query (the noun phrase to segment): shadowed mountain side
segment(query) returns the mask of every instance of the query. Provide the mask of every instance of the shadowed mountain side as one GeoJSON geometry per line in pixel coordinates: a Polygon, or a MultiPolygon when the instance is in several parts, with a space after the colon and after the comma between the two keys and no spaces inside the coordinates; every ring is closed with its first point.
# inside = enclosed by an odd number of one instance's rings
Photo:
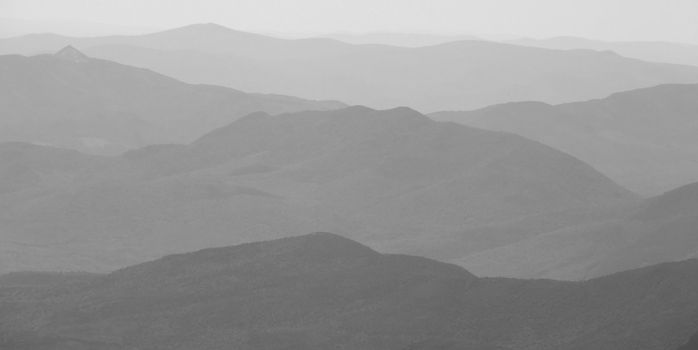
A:
{"type": "Polygon", "coordinates": [[[189,145],[160,145],[129,152],[121,157],[101,158],[106,163],[87,173],[67,176],[63,186],[31,192],[15,192],[0,198],[3,251],[0,257],[4,271],[53,269],[101,271],[110,270],[171,253],[315,231],[332,231],[351,235],[383,251],[417,254],[447,260],[459,259],[468,254],[511,243],[560,228],[608,219],[620,209],[636,202],[635,196],[578,160],[546,146],[512,135],[433,121],[409,108],[378,111],[361,106],[326,112],[304,112],[274,116],[261,113],[252,114],[208,134],[189,145]]]}
{"type": "Polygon", "coordinates": [[[470,109],[511,101],[538,100],[550,103],[560,103],[601,97],[615,92],[667,83],[698,83],[698,67],[651,63],[622,57],[612,53],[587,50],[561,51],[482,41],[467,40],[426,47],[408,48],[380,45],[353,45],[327,39],[284,40],[236,31],[213,24],[199,24],[147,35],[91,38],[74,38],[51,35],[36,35],[0,40],[0,52],[29,54],[56,50],[70,44],[93,56],[153,70],[188,82],[222,85],[246,91],[277,93],[307,98],[336,100],[382,108],[407,105],[425,112],[470,109]]]}
{"type": "Polygon", "coordinates": [[[636,230],[635,238],[630,245],[606,258],[597,268],[597,275],[668,261],[678,261],[698,257],[698,202],[698,183],[682,187],[646,201],[643,208],[626,221],[627,226],[633,225],[641,228],[636,230]]]}
{"type": "Polygon", "coordinates": [[[110,161],[100,157],[86,155],[75,151],[21,143],[0,143],[0,195],[27,190],[37,191],[41,189],[68,186],[75,178],[87,178],[110,161]]]}
{"type": "Polygon", "coordinates": [[[695,260],[649,267],[580,283],[559,282],[543,280],[481,279],[456,266],[404,255],[383,255],[357,243],[332,234],[318,233],[303,236],[171,256],[86,280],[60,284],[0,287],[0,306],[5,312],[0,313],[0,343],[7,348],[26,340],[62,343],[65,339],[84,344],[102,344],[120,349],[300,349],[434,349],[657,350],[678,348],[698,328],[698,264],[695,260]]]}
{"type": "Polygon", "coordinates": [[[677,261],[698,257],[698,238],[696,234],[698,226],[698,184],[692,184],[647,200],[636,210],[624,218],[600,224],[578,226],[540,235],[533,238],[466,257],[458,262],[479,275],[528,277],[532,278],[583,279],[669,261],[677,261]]]}
{"type": "Polygon", "coordinates": [[[472,112],[443,112],[430,115],[437,120],[448,120],[486,129],[510,132],[541,142],[568,153],[593,166],[625,187],[643,195],[656,195],[698,180],[698,125],[695,118],[698,113],[698,85],[664,85],[655,87],[618,93],[603,99],[552,106],[544,103],[532,102],[513,103],[494,106],[472,112]]]}
{"type": "Polygon", "coordinates": [[[698,348],[698,334],[696,334],[691,337],[691,338],[687,343],[679,348],[677,349],[680,350],[697,350],[698,348]]]}
{"type": "Polygon", "coordinates": [[[112,154],[155,143],[189,142],[204,133],[228,123],[238,117],[257,111],[276,113],[304,110],[340,108],[343,104],[332,102],[310,101],[282,96],[251,94],[216,86],[186,84],[150,71],[88,57],[70,46],[55,54],[27,57],[12,55],[0,56],[0,105],[4,117],[1,123],[0,141],[21,141],[72,148],[95,153],[112,154]]]}

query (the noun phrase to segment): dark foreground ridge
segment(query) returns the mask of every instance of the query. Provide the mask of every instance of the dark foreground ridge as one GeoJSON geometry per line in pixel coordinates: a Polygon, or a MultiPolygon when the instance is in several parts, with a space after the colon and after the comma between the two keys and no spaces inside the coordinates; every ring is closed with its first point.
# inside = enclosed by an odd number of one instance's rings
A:
{"type": "Polygon", "coordinates": [[[675,349],[685,343],[698,326],[698,260],[667,264],[626,272],[586,282],[560,282],[545,280],[479,279],[457,266],[411,256],[381,254],[351,240],[327,232],[175,255],[116,271],[108,275],[67,279],[65,283],[12,284],[0,286],[0,349],[296,349],[300,350],[337,348],[350,349],[556,349],[645,350],[675,349]]]}

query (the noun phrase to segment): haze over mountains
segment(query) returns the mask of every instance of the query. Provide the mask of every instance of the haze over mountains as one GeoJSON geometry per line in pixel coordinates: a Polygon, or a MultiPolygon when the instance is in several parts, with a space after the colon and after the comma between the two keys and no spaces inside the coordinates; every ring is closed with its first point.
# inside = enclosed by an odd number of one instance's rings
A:
{"type": "Polygon", "coordinates": [[[570,154],[588,163],[623,186],[643,195],[657,195],[683,185],[698,181],[698,85],[666,85],[618,93],[603,99],[557,105],[534,102],[511,103],[487,107],[477,111],[436,113],[429,116],[439,120],[448,120],[486,129],[510,132],[541,142],[570,154]]]}
{"type": "Polygon", "coordinates": [[[249,113],[260,111],[275,113],[305,110],[341,108],[343,104],[336,102],[311,101],[276,95],[249,94],[235,90],[216,86],[187,84],[148,70],[123,65],[105,60],[91,58],[69,46],[52,55],[42,55],[30,57],[15,55],[0,56],[0,108],[4,112],[0,125],[0,142],[19,141],[66,147],[99,154],[117,154],[127,150],[157,143],[188,143],[201,135],[249,113]]]}
{"type": "Polygon", "coordinates": [[[431,34],[409,33],[388,33],[344,33],[332,34],[321,36],[341,41],[352,44],[378,44],[405,47],[419,47],[443,44],[450,42],[466,40],[483,40],[473,35],[447,35],[431,34]]]}
{"type": "Polygon", "coordinates": [[[133,35],[147,33],[156,30],[151,27],[127,26],[102,23],[91,21],[65,20],[36,20],[13,18],[4,18],[0,17],[0,38],[6,38],[24,35],[42,33],[50,33],[73,36],[99,36],[121,34],[129,34],[133,35]]]}
{"type": "MultiPolygon", "coordinates": [[[[464,265],[481,275],[585,279],[649,264],[695,257],[690,215],[660,223],[640,218],[644,213],[637,197],[621,185],[643,195],[655,195],[698,180],[698,147],[694,117],[698,108],[698,85],[665,85],[613,94],[605,99],[554,105],[538,102],[507,103],[469,112],[439,112],[430,116],[482,128],[515,133],[549,145],[553,149],[515,135],[434,122],[414,110],[404,107],[381,111],[359,106],[328,112],[306,112],[273,116],[255,111],[274,113],[308,110],[330,110],[345,107],[341,102],[304,100],[287,96],[251,94],[216,86],[186,84],[151,71],[93,58],[68,45],[56,54],[27,57],[16,55],[0,56],[5,75],[2,102],[11,112],[0,135],[4,141],[24,141],[0,145],[0,206],[6,210],[0,217],[3,226],[2,271],[61,269],[106,271],[171,253],[315,231],[331,231],[349,235],[383,251],[416,254],[464,265]],[[651,243],[661,226],[679,237],[666,245],[651,243]],[[115,157],[97,157],[41,145],[52,145],[101,154],[125,154],[115,157]]],[[[212,68],[211,57],[266,64],[268,60],[301,63],[310,58],[328,60],[380,50],[407,57],[420,50],[458,57],[460,48],[506,50],[569,60],[577,55],[602,57],[591,51],[563,52],[470,41],[414,49],[375,45],[351,45],[327,39],[285,40],[244,33],[212,25],[196,25],[148,35],[74,39],[52,35],[34,35],[2,41],[4,49],[30,51],[74,41],[90,50],[129,50],[159,52],[157,62],[180,56],[201,58],[212,68]]],[[[694,68],[633,62],[646,68],[690,71],[694,68]]],[[[622,56],[602,54],[623,61],[622,56]]]]}
{"type": "Polygon", "coordinates": [[[7,165],[0,182],[5,192],[0,198],[3,252],[0,256],[3,271],[31,270],[106,271],[171,253],[320,230],[346,233],[385,251],[410,252],[451,261],[471,253],[511,243],[555,229],[606,219],[636,201],[635,196],[582,162],[553,149],[514,135],[480,130],[454,124],[435,122],[409,108],[378,111],[359,106],[340,110],[279,115],[253,114],[208,134],[189,145],[152,146],[117,157],[95,157],[30,145],[3,145],[2,162],[7,165]]]}
{"type": "Polygon", "coordinates": [[[698,45],[667,42],[652,41],[640,42],[613,42],[596,40],[574,37],[556,37],[547,39],[519,39],[508,41],[510,43],[533,47],[563,50],[588,49],[602,51],[613,51],[623,56],[648,61],[681,64],[698,66],[698,45]]]}
{"type": "MultiPolygon", "coordinates": [[[[695,257],[698,245],[692,243],[695,214],[664,221],[645,220],[634,195],[584,163],[555,150],[517,136],[434,122],[408,107],[378,112],[362,106],[328,112],[306,112],[275,117],[258,112],[210,133],[189,145],[153,145],[117,157],[96,157],[60,149],[17,143],[0,145],[0,205],[5,209],[0,219],[4,228],[0,271],[34,270],[107,271],[171,253],[293,234],[324,230],[344,233],[385,251],[416,254],[461,264],[481,275],[583,279],[654,263],[695,257]],[[656,241],[666,229],[677,238],[660,245],[656,241]]],[[[247,94],[220,87],[185,84],[145,70],[88,57],[70,47],[54,55],[2,57],[13,70],[7,83],[6,104],[15,109],[18,123],[4,134],[10,139],[58,145],[96,153],[112,153],[160,142],[183,142],[240,116],[244,111],[340,108],[341,103],[308,101],[280,96],[247,94]],[[27,94],[15,89],[21,80],[27,86],[27,94]],[[146,121],[125,119],[125,115],[139,115],[146,121]]],[[[656,192],[694,181],[696,149],[692,117],[698,109],[696,85],[668,85],[616,94],[603,100],[553,106],[541,103],[512,103],[472,112],[439,113],[432,116],[528,136],[581,158],[638,193],[656,192]]]]}
{"type": "MultiPolygon", "coordinates": [[[[0,350],[326,350],[688,350],[696,347],[698,324],[698,51],[694,46],[655,42],[603,42],[567,37],[544,40],[484,41],[474,37],[381,33],[290,40],[234,30],[210,22],[147,34],[73,37],[46,32],[2,39],[7,21],[0,19],[0,350]]],[[[418,27],[454,15],[458,1],[396,3],[344,4],[339,17],[319,4],[209,1],[204,5],[188,0],[87,4],[25,0],[10,4],[0,2],[0,12],[100,18],[120,18],[122,23],[187,23],[186,18],[213,18],[245,28],[292,27],[303,15],[310,20],[295,28],[319,26],[336,19],[329,27],[384,28],[418,27]]],[[[599,32],[618,12],[611,5],[549,3],[543,10],[512,0],[505,8],[484,3],[470,2],[454,23],[431,23],[430,28],[484,28],[529,27],[520,34],[557,26],[563,32],[599,32]],[[598,28],[573,28],[587,15],[598,28]],[[496,24],[502,14],[510,24],[496,24]]],[[[648,31],[639,17],[655,22],[660,14],[639,3],[612,25],[615,37],[687,38],[685,3],[665,7],[677,16],[648,31]]]]}
{"type": "Polygon", "coordinates": [[[167,257],[102,276],[65,276],[63,283],[60,277],[25,274],[5,277],[0,294],[0,348],[11,349],[221,349],[419,349],[545,349],[652,350],[675,349],[686,342],[698,327],[698,264],[695,260],[635,270],[581,283],[539,280],[481,279],[456,266],[411,256],[384,255],[353,241],[332,234],[320,233],[298,237],[206,250],[167,257]]]}
{"type": "Polygon", "coordinates": [[[119,36],[96,38],[73,38],[54,35],[32,35],[0,41],[0,53],[32,54],[57,50],[69,44],[92,56],[150,69],[188,82],[224,85],[245,91],[277,93],[313,99],[339,100],[351,104],[362,104],[377,108],[388,108],[407,105],[424,112],[471,109],[509,101],[534,100],[552,103],[568,102],[601,97],[615,92],[665,83],[698,83],[698,68],[646,62],[622,57],[612,53],[586,50],[560,51],[481,41],[462,41],[429,47],[409,48],[378,45],[352,45],[328,39],[285,40],[236,31],[213,24],[201,24],[140,36],[119,36]]]}

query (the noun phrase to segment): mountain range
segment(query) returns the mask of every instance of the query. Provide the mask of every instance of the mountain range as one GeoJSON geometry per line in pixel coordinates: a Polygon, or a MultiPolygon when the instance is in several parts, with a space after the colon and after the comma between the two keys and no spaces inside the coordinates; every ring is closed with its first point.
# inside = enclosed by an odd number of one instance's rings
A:
{"type": "Polygon", "coordinates": [[[38,34],[0,40],[0,53],[29,54],[54,51],[71,44],[91,56],[149,69],[187,82],[221,85],[252,92],[276,93],[313,99],[338,100],[351,104],[360,104],[378,108],[389,108],[406,105],[425,112],[472,109],[499,103],[527,100],[561,103],[602,97],[615,92],[667,83],[698,83],[698,68],[694,67],[646,62],[623,57],[613,53],[588,50],[554,50],[491,42],[467,40],[426,47],[410,48],[381,45],[353,45],[330,39],[309,39],[289,40],[236,31],[214,24],[199,24],[146,35],[79,38],[45,34],[38,34]]]}
{"type": "Polygon", "coordinates": [[[611,219],[637,202],[637,197],[579,160],[536,142],[514,135],[471,128],[453,123],[436,122],[407,107],[381,111],[358,106],[332,111],[310,111],[274,116],[263,113],[251,114],[213,131],[187,145],[153,145],[114,157],[101,157],[42,146],[17,143],[0,145],[0,223],[1,228],[0,271],[44,270],[107,271],[172,253],[316,231],[334,231],[359,239],[383,251],[417,254],[449,261],[565,227],[611,219]]]}
{"type": "Polygon", "coordinates": [[[568,153],[586,162],[623,186],[637,193],[648,196],[657,195],[698,180],[698,84],[666,85],[617,93],[602,99],[558,105],[551,105],[539,102],[522,102],[497,105],[474,111],[436,113],[430,115],[433,119],[455,121],[471,126],[492,130],[511,132],[543,143],[568,153]]]}
{"type": "Polygon", "coordinates": [[[660,62],[698,66],[698,45],[655,41],[641,41],[615,42],[595,40],[575,37],[556,37],[545,39],[519,39],[507,41],[509,43],[532,47],[536,47],[561,50],[566,50],[587,49],[601,51],[612,51],[626,57],[634,58],[652,62],[660,62]]]}
{"type": "Polygon", "coordinates": [[[583,282],[478,278],[460,267],[413,256],[381,254],[356,242],[332,234],[318,233],[304,236],[206,250],[170,256],[103,275],[65,275],[17,274],[0,277],[0,349],[40,349],[241,349],[377,349],[414,350],[425,349],[653,350],[676,349],[687,341],[698,327],[698,262],[694,260],[653,266],[583,282]]]}
{"type": "Polygon", "coordinates": [[[604,42],[575,38],[489,42],[469,37],[381,34],[302,39],[284,39],[237,31],[209,22],[149,34],[82,37],[40,33],[0,40],[0,350],[325,350],[689,350],[698,348],[698,51],[691,45],[647,42],[604,42]]]}
{"type": "Polygon", "coordinates": [[[514,132],[572,154],[568,155],[517,135],[472,128],[449,122],[436,122],[406,107],[380,111],[358,106],[330,111],[302,112],[274,116],[260,111],[240,118],[242,114],[265,109],[272,113],[297,110],[343,108],[340,102],[307,101],[283,96],[248,94],[222,87],[185,84],[153,72],[90,57],[69,46],[55,55],[2,56],[8,67],[4,103],[17,117],[5,119],[4,141],[26,141],[0,144],[0,223],[5,229],[0,238],[0,271],[34,270],[107,271],[172,253],[315,231],[333,231],[359,239],[382,251],[414,254],[459,264],[480,275],[569,279],[586,279],[631,268],[697,256],[690,232],[696,216],[688,214],[663,221],[644,219],[646,203],[618,183],[646,196],[698,180],[694,121],[698,91],[695,85],[667,85],[615,94],[605,99],[559,105],[529,102],[498,105],[471,112],[438,113],[431,116],[494,130],[514,132]],[[678,238],[666,244],[657,244],[659,232],[668,230],[678,238]],[[103,157],[44,145],[56,145],[99,154],[125,154],[103,157]]]}
{"type": "Polygon", "coordinates": [[[0,109],[4,110],[0,126],[0,142],[17,141],[71,148],[93,153],[114,154],[156,143],[183,143],[190,142],[205,133],[252,112],[263,111],[274,113],[319,109],[342,108],[343,103],[327,101],[311,101],[276,95],[250,94],[219,86],[187,84],[147,70],[89,57],[69,45],[55,54],[28,57],[17,55],[0,56],[0,109]]]}

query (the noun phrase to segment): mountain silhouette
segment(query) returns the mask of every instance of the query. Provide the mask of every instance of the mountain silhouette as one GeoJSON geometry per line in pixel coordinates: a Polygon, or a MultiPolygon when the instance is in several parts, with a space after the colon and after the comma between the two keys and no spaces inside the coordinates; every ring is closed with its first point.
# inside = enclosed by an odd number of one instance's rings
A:
{"type": "Polygon", "coordinates": [[[590,164],[625,187],[646,196],[657,195],[687,184],[698,181],[698,129],[694,117],[698,111],[698,85],[666,85],[617,93],[603,99],[559,105],[552,105],[536,102],[526,102],[497,105],[470,112],[446,112],[431,114],[434,119],[456,121],[468,125],[492,130],[512,132],[562,150],[590,164]]]}
{"type": "Polygon", "coordinates": [[[73,47],[69,45],[59,51],[55,55],[56,57],[76,63],[83,63],[88,61],[89,57],[73,47]]]}
{"type": "Polygon", "coordinates": [[[654,62],[659,62],[689,65],[698,65],[698,45],[656,41],[644,41],[613,42],[596,40],[574,37],[555,37],[547,39],[520,39],[509,41],[509,43],[517,44],[527,46],[563,50],[588,49],[602,51],[612,51],[624,56],[654,62]]]}

